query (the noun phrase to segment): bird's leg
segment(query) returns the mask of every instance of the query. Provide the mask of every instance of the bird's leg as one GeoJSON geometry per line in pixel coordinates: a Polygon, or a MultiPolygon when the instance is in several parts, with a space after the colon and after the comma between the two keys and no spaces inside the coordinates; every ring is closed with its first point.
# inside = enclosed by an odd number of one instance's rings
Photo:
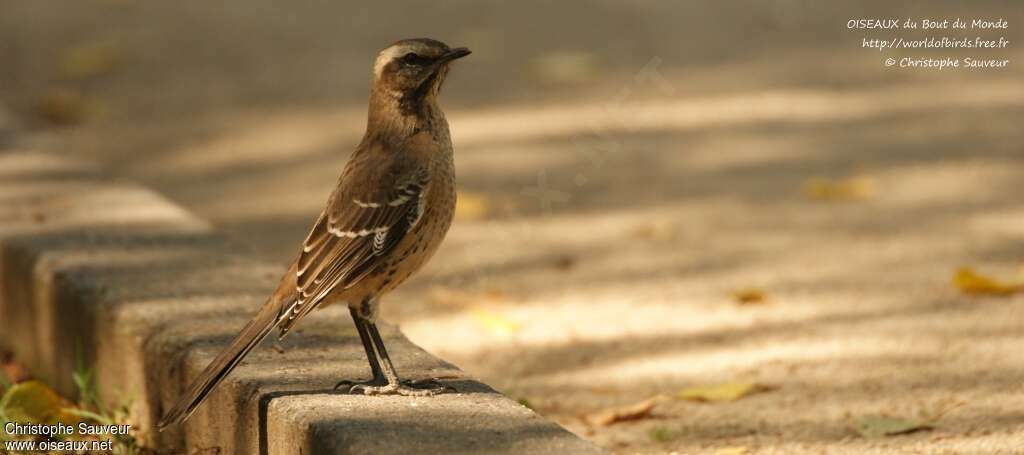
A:
{"type": "Polygon", "coordinates": [[[406,395],[432,395],[448,391],[456,391],[451,386],[443,385],[436,379],[408,380],[399,380],[375,323],[367,321],[367,327],[377,351],[381,356],[381,365],[384,375],[389,381],[389,385],[395,385],[398,389],[395,393],[406,395]]]}
{"type": "Polygon", "coordinates": [[[364,382],[358,382],[347,380],[343,380],[337,383],[333,388],[338,389],[345,387],[351,388],[358,384],[373,385],[384,385],[388,383],[381,369],[379,358],[376,354],[374,344],[365,324],[365,320],[359,313],[358,309],[354,308],[350,308],[350,313],[366,353],[372,376],[371,380],[364,382]]]}
{"type": "Polygon", "coordinates": [[[337,389],[347,385],[350,393],[361,393],[367,395],[385,395],[392,394],[408,396],[428,396],[447,391],[454,391],[451,387],[440,384],[437,380],[431,379],[426,380],[404,381],[400,380],[391,361],[375,323],[367,319],[357,309],[352,309],[351,313],[367,354],[373,376],[371,380],[363,382],[341,381],[334,387],[337,389]]]}

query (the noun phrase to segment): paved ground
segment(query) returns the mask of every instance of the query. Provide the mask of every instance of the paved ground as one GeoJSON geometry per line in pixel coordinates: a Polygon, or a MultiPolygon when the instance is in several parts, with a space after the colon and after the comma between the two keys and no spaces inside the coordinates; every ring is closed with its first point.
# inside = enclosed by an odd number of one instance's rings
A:
{"type": "Polygon", "coordinates": [[[738,445],[759,453],[884,452],[1011,452],[1024,445],[1024,360],[1024,297],[963,297],[950,282],[961,265],[1011,279],[1024,273],[1024,200],[1019,187],[1024,161],[1021,9],[1012,2],[831,4],[797,1],[695,5],[544,2],[414,4],[386,3],[364,8],[311,2],[286,9],[268,1],[151,3],[95,0],[76,2],[7,2],[0,22],[0,98],[53,149],[102,161],[116,175],[155,187],[282,264],[290,258],[362,130],[369,65],[377,48],[399,37],[426,35],[473,48],[476,53],[455,69],[445,92],[466,208],[431,267],[390,299],[383,311],[415,341],[598,443],[619,452],[709,452],[738,445]],[[1009,30],[947,34],[1004,36],[1012,41],[1009,50],[923,53],[861,49],[861,38],[903,36],[887,31],[846,30],[850,18],[1007,18],[1009,30]],[[778,389],[726,404],[662,403],[652,419],[591,428],[578,416],[686,387],[734,380],[763,382],[778,389]],[[877,440],[860,439],[851,428],[858,416],[876,413],[899,415],[941,414],[934,431],[877,440]],[[974,56],[1011,59],[1006,69],[945,71],[884,68],[885,56],[974,56]],[[825,202],[804,196],[809,179],[860,176],[870,191],[859,201],[825,202]],[[767,293],[767,303],[739,307],[729,293],[752,286],[767,293]],[[80,117],[81,123],[57,128],[35,113],[48,98],[50,117],[80,117]]]}

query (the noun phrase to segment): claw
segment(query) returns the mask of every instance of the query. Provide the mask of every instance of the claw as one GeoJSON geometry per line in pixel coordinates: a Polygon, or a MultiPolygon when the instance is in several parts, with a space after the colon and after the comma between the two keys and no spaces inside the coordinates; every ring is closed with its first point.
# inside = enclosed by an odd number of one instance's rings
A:
{"type": "Polygon", "coordinates": [[[352,387],[353,387],[358,384],[357,382],[348,380],[343,380],[334,385],[333,390],[338,390],[342,388],[343,387],[347,387],[348,391],[351,391],[352,387]]]}
{"type": "Polygon", "coordinates": [[[456,392],[457,390],[453,387],[442,383],[435,379],[423,379],[419,380],[405,380],[398,383],[382,383],[381,381],[373,380],[362,382],[358,382],[346,380],[341,381],[334,386],[335,391],[344,387],[348,387],[347,391],[349,394],[380,395],[421,396],[431,396],[443,393],[456,392]]]}
{"type": "Polygon", "coordinates": [[[419,389],[401,385],[390,384],[382,386],[376,386],[357,384],[350,389],[350,393],[361,393],[365,395],[389,395],[412,396],[432,396],[440,392],[433,389],[419,389]]]}

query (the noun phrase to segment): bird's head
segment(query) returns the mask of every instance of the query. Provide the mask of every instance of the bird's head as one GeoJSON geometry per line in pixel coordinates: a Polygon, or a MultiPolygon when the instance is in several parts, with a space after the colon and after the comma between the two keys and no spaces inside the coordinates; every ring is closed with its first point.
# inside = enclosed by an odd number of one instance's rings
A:
{"type": "Polygon", "coordinates": [[[374,91],[381,95],[393,98],[401,102],[404,108],[413,107],[427,100],[433,100],[437,95],[447,73],[451,61],[469,55],[470,51],[465,47],[452,48],[439,41],[426,38],[399,40],[380,52],[374,66],[374,91]]]}

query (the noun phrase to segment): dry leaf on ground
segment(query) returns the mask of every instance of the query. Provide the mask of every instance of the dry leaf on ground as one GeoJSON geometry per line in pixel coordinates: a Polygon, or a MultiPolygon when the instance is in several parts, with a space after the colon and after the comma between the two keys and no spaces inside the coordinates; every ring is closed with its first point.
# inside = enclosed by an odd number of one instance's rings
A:
{"type": "Polygon", "coordinates": [[[953,280],[955,286],[961,291],[968,294],[989,295],[1010,295],[1019,292],[1024,291],[1024,284],[1003,282],[979,274],[969,267],[962,267],[955,274],[953,280]]]}
{"type": "Polygon", "coordinates": [[[509,336],[518,332],[522,329],[522,324],[511,320],[499,314],[493,312],[481,306],[473,306],[470,311],[475,320],[490,333],[502,336],[509,336]]]}
{"type": "Polygon", "coordinates": [[[804,195],[810,199],[824,201],[854,201],[867,199],[875,196],[875,185],[874,180],[868,177],[852,177],[845,179],[834,180],[818,177],[807,179],[803,186],[804,195]]]}
{"type": "Polygon", "coordinates": [[[80,92],[75,90],[64,88],[57,88],[49,91],[44,95],[39,105],[39,115],[48,122],[58,125],[69,125],[79,123],[96,113],[97,107],[95,101],[89,99],[80,92]]]}
{"type": "Polygon", "coordinates": [[[722,383],[713,385],[691,387],[684,389],[676,395],[680,399],[694,401],[715,402],[734,401],[749,395],[766,391],[773,390],[775,387],[754,383],[722,383]]]}
{"type": "Polygon", "coordinates": [[[591,413],[584,416],[584,420],[595,426],[607,426],[616,423],[628,421],[638,420],[650,417],[652,411],[657,403],[664,399],[660,396],[650,398],[641,402],[626,406],[606,409],[591,413]]]}
{"type": "Polygon", "coordinates": [[[491,211],[491,204],[485,196],[473,193],[465,193],[461,192],[457,195],[455,213],[455,217],[460,220],[477,220],[485,218],[491,211]]]}
{"type": "Polygon", "coordinates": [[[504,293],[500,290],[490,290],[478,293],[471,293],[444,286],[436,286],[431,289],[430,294],[431,301],[437,304],[462,307],[485,329],[492,334],[504,336],[512,335],[522,329],[522,324],[511,320],[489,309],[488,306],[505,302],[506,298],[504,293]]]}
{"type": "Polygon", "coordinates": [[[653,222],[638,226],[633,231],[633,235],[642,239],[656,241],[669,241],[675,238],[676,234],[676,228],[671,222],[653,222]]]}
{"type": "Polygon", "coordinates": [[[932,429],[931,425],[920,420],[876,415],[868,415],[858,419],[856,426],[856,430],[865,438],[877,438],[887,436],[906,434],[918,431],[932,429]]]}
{"type": "Polygon", "coordinates": [[[577,263],[577,259],[575,257],[568,255],[560,255],[555,259],[554,263],[554,267],[560,270],[565,271],[570,270],[575,267],[577,263]]]}
{"type": "Polygon", "coordinates": [[[737,304],[742,305],[752,305],[761,304],[766,302],[766,296],[763,290],[755,288],[748,288],[734,291],[731,295],[737,304]]]}
{"type": "Polygon", "coordinates": [[[671,429],[664,426],[656,426],[648,429],[648,437],[656,442],[663,443],[669,442],[677,438],[681,435],[681,431],[671,429]]]}
{"type": "Polygon", "coordinates": [[[31,380],[12,385],[6,392],[0,401],[3,405],[4,414],[10,421],[26,423],[37,423],[46,424],[53,423],[59,420],[62,414],[63,401],[56,392],[42,382],[31,380]]]}

